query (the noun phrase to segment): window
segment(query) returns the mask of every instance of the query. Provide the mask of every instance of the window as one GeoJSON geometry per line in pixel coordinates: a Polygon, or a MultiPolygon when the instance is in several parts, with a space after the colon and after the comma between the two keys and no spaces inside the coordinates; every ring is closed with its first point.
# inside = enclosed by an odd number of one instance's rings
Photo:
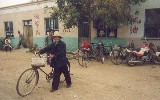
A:
{"type": "Polygon", "coordinates": [[[32,20],[24,20],[24,26],[32,26],[32,20]]]}
{"type": "Polygon", "coordinates": [[[104,27],[104,29],[98,28],[97,31],[97,37],[117,37],[117,28],[112,28],[109,27],[105,29],[104,27]]]}
{"type": "Polygon", "coordinates": [[[153,38],[160,38],[160,8],[156,9],[146,9],[145,12],[146,18],[145,27],[144,32],[145,30],[144,34],[144,37],[153,38]]]}
{"type": "Polygon", "coordinates": [[[106,26],[103,22],[103,20],[97,19],[93,21],[93,27],[96,28],[97,32],[97,37],[117,37],[117,28],[111,27],[106,27],[106,26]]]}
{"type": "Polygon", "coordinates": [[[83,22],[81,26],[79,26],[81,30],[80,38],[81,37],[87,37],[85,38],[89,37],[89,24],[86,22],[87,23],[83,22]]]}
{"type": "Polygon", "coordinates": [[[51,29],[55,30],[53,31],[58,31],[59,30],[58,19],[59,18],[53,19],[49,18],[45,18],[46,30],[46,35],[50,30],[51,29]]]}
{"type": "Polygon", "coordinates": [[[8,22],[4,22],[5,26],[5,32],[6,36],[13,37],[14,36],[13,33],[13,22],[7,21],[8,22]]]}

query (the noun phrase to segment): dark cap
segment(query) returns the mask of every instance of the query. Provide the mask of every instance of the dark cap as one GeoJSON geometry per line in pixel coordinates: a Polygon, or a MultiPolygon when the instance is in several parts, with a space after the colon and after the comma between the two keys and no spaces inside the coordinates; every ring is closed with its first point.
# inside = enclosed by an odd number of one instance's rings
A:
{"type": "Polygon", "coordinates": [[[49,29],[49,32],[54,31],[53,29],[49,29]]]}

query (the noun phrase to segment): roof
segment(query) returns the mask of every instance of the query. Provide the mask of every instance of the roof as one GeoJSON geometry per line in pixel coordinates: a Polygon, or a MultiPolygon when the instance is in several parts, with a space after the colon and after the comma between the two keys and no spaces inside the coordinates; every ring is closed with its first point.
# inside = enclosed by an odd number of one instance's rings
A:
{"type": "Polygon", "coordinates": [[[0,9],[7,9],[11,8],[20,7],[28,5],[34,5],[48,2],[55,2],[55,0],[45,0],[41,1],[31,2],[19,4],[10,6],[2,7],[0,7],[0,9]]]}

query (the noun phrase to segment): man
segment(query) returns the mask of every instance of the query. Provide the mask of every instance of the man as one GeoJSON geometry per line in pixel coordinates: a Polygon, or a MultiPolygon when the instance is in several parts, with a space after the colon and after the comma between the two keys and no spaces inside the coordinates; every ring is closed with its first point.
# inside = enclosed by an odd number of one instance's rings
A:
{"type": "Polygon", "coordinates": [[[5,45],[4,46],[6,53],[8,50],[9,49],[11,53],[12,48],[11,45],[11,41],[7,36],[5,40],[5,45]]]}
{"type": "Polygon", "coordinates": [[[18,49],[20,49],[20,46],[22,45],[23,39],[23,35],[19,32],[21,31],[18,31],[19,37],[18,49]]]}
{"type": "Polygon", "coordinates": [[[46,47],[50,45],[53,41],[53,34],[55,32],[51,29],[50,28],[49,35],[47,34],[45,38],[45,45],[46,47]]]}
{"type": "Polygon", "coordinates": [[[67,84],[66,88],[67,86],[67,88],[71,87],[71,81],[70,72],[69,74],[67,63],[68,65],[68,60],[66,56],[66,44],[62,41],[61,40],[62,37],[60,35],[58,31],[55,31],[53,37],[54,41],[55,42],[50,45],[51,46],[46,47],[38,52],[41,54],[48,52],[50,52],[54,56],[51,60],[50,66],[54,68],[54,72],[52,86],[51,92],[53,92],[57,90],[58,90],[59,83],[60,81],[60,77],[61,73],[63,73],[67,84]]]}
{"type": "MultiPolygon", "coordinates": [[[[45,38],[45,47],[49,46],[52,42],[53,44],[53,34],[54,32],[51,28],[49,31],[49,36],[48,34],[45,38]]],[[[47,62],[48,66],[50,64],[50,60],[51,59],[47,58],[47,62]]],[[[47,56],[50,56],[50,54],[51,53],[47,52],[47,56]]]]}

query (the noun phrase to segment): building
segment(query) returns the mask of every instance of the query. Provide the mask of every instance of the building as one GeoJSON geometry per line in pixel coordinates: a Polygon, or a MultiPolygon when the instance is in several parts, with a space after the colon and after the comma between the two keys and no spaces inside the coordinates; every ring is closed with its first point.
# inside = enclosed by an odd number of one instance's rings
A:
{"type": "Polygon", "coordinates": [[[77,48],[78,40],[74,38],[77,37],[77,29],[75,28],[70,31],[71,30],[65,29],[64,30],[63,24],[56,19],[52,20],[49,12],[51,11],[50,9],[46,9],[46,7],[51,7],[56,6],[55,2],[52,0],[48,0],[50,1],[41,1],[28,3],[22,4],[6,7],[0,8],[0,31],[0,37],[10,36],[12,43],[12,47],[13,45],[15,47],[18,43],[19,38],[18,37],[18,31],[19,31],[24,35],[25,41],[27,45],[38,44],[39,47],[44,47],[44,42],[46,34],[48,34],[50,28],[60,31],[65,38],[63,39],[70,42],[67,46],[70,44],[74,43],[75,47],[74,45],[73,48],[77,48]],[[67,39],[67,37],[70,37],[70,40],[67,39]],[[68,34],[65,34],[66,33],[68,34]]]}
{"type": "Polygon", "coordinates": [[[150,41],[151,41],[157,45],[160,46],[160,15],[160,1],[158,0],[147,0],[147,1],[139,6],[140,5],[134,6],[131,7],[131,12],[132,18],[131,23],[128,27],[128,31],[126,33],[126,37],[127,35],[126,39],[129,41],[133,39],[138,46],[141,45],[145,38],[146,38],[150,41]]]}
{"type": "MultiPolygon", "coordinates": [[[[62,22],[61,22],[57,19],[51,19],[50,15],[51,9],[47,9],[46,7],[50,8],[51,7],[56,6],[55,1],[56,0],[48,0],[44,1],[40,1],[22,4],[11,6],[0,8],[0,37],[4,37],[8,34],[10,36],[12,41],[12,45],[15,46],[18,44],[18,31],[21,31],[25,38],[25,42],[29,45],[38,44],[39,48],[44,46],[44,39],[50,28],[60,31],[60,32],[63,37],[63,39],[66,43],[69,50],[74,50],[78,48],[78,45],[82,44],[81,43],[81,41],[85,40],[88,36],[88,30],[87,26],[88,26],[87,22],[82,23],[83,25],[82,30],[82,34],[78,34],[78,29],[76,28],[69,29],[65,29],[62,22]]],[[[159,6],[160,2],[159,0],[153,0],[157,2],[155,2],[148,0],[148,1],[140,6],[132,6],[131,15],[132,13],[132,20],[130,25],[121,27],[118,29],[113,30],[109,29],[101,28],[96,28],[92,22],[91,34],[91,38],[92,42],[97,42],[101,40],[102,41],[106,43],[112,42],[115,44],[124,44],[128,41],[133,40],[135,40],[136,44],[139,46],[143,40],[145,36],[158,44],[158,40],[160,36],[160,33],[158,29],[159,16],[160,14],[159,6]],[[155,24],[155,23],[151,23],[153,19],[157,19],[155,21],[157,26],[154,25],[150,27],[150,25],[155,24]],[[155,14],[155,16],[149,16],[152,11],[151,15],[155,14]],[[157,35],[153,35],[150,33],[153,33],[157,35]]]]}

